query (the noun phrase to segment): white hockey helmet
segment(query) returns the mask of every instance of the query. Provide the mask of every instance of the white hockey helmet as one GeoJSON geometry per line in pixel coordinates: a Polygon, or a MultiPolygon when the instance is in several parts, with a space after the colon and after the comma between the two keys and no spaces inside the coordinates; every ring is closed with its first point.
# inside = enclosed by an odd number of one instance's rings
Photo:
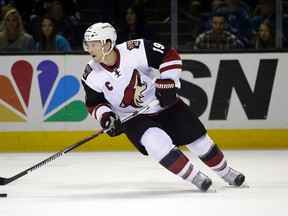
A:
{"type": "Polygon", "coordinates": [[[87,41],[100,41],[102,45],[106,44],[106,42],[109,38],[110,39],[112,44],[111,48],[113,49],[116,44],[116,42],[117,36],[116,31],[112,25],[108,23],[105,23],[99,22],[90,26],[86,31],[84,35],[83,46],[84,50],[87,51],[88,51],[87,41]]]}

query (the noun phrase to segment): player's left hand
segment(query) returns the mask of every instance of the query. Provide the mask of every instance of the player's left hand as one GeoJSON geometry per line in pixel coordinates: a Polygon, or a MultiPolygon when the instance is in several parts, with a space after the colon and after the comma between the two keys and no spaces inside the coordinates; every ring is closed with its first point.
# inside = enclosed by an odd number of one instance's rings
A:
{"type": "Polygon", "coordinates": [[[177,99],[176,92],[175,82],[173,80],[169,79],[157,79],[155,82],[156,90],[155,94],[160,103],[161,108],[162,107],[166,107],[171,104],[177,99]]]}
{"type": "Polygon", "coordinates": [[[108,135],[112,137],[119,135],[124,132],[124,129],[121,121],[118,115],[117,115],[113,112],[107,112],[103,114],[101,119],[100,122],[102,128],[105,129],[109,129],[107,132],[108,135]]]}

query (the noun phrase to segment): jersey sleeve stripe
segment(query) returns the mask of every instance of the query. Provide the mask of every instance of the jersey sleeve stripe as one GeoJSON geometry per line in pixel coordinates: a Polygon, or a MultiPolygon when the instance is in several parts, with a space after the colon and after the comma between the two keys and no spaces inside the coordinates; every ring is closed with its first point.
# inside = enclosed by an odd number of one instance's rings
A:
{"type": "Polygon", "coordinates": [[[159,68],[162,69],[160,68],[166,67],[172,65],[181,65],[182,67],[182,61],[180,60],[170,60],[172,61],[164,62],[162,63],[159,68]]]}
{"type": "Polygon", "coordinates": [[[112,111],[110,107],[108,105],[104,104],[100,104],[100,106],[99,104],[95,110],[95,115],[96,119],[100,119],[103,114],[103,113],[107,112],[111,112],[112,111]]]}
{"type": "Polygon", "coordinates": [[[165,66],[167,67],[162,67],[159,69],[160,73],[164,73],[163,72],[175,69],[180,69],[181,70],[182,69],[182,65],[172,64],[174,65],[165,66]]]}

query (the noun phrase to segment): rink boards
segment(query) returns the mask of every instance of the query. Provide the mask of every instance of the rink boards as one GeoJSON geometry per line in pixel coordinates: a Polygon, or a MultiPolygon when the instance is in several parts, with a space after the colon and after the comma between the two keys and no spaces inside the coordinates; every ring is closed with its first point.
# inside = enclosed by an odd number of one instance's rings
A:
{"type": "MultiPolygon", "coordinates": [[[[0,151],[4,152],[17,151],[55,151],[57,152],[66,148],[85,138],[94,133],[93,131],[80,131],[78,132],[11,132],[1,133],[0,137],[1,141],[0,147],[0,151]]],[[[288,137],[287,139],[288,130],[209,130],[208,133],[219,146],[224,149],[271,149],[288,148],[288,137]]],[[[125,135],[121,135],[117,137],[111,138],[106,133],[84,144],[75,150],[87,151],[92,150],[110,151],[117,150],[136,150],[134,146],[129,142],[125,135]]]]}
{"type": "MultiPolygon", "coordinates": [[[[219,146],[229,149],[282,148],[288,148],[288,88],[287,84],[288,78],[288,52],[277,52],[273,53],[205,53],[181,54],[183,61],[183,72],[181,76],[182,87],[178,95],[192,108],[207,128],[210,135],[219,146]]],[[[0,151],[56,151],[67,147],[81,140],[100,129],[99,124],[88,115],[83,102],[85,95],[80,82],[83,70],[90,57],[85,54],[76,54],[26,55],[1,55],[0,62],[0,151]]],[[[104,134],[80,147],[79,150],[135,150],[124,135],[115,138],[111,138],[104,134]]]]}

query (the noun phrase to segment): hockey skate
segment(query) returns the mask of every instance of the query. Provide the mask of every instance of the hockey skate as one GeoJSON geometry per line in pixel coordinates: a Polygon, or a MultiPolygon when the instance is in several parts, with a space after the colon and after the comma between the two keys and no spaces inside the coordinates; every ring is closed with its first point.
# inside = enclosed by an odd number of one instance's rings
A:
{"type": "Polygon", "coordinates": [[[210,178],[202,173],[202,172],[199,171],[199,172],[194,178],[192,181],[193,184],[197,186],[200,190],[205,192],[206,191],[207,191],[212,184],[212,182],[210,178]]]}
{"type": "Polygon", "coordinates": [[[237,186],[241,186],[245,180],[245,176],[242,173],[238,172],[231,168],[229,168],[229,170],[227,174],[222,177],[224,181],[228,182],[231,185],[237,186]]]}

